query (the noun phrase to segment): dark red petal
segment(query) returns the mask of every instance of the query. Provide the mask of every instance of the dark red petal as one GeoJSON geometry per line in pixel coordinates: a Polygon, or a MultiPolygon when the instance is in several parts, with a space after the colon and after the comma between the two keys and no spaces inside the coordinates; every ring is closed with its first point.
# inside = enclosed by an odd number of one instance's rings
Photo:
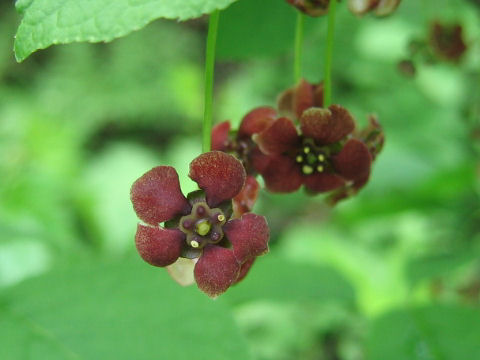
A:
{"type": "Polygon", "coordinates": [[[272,156],[266,155],[262,153],[258,147],[254,147],[251,152],[250,155],[250,162],[254,170],[258,173],[265,171],[266,170],[272,158],[272,156]]]}
{"type": "Polygon", "coordinates": [[[277,114],[276,110],[270,107],[260,107],[251,111],[243,118],[238,131],[239,136],[246,136],[250,137],[252,135],[260,132],[264,130],[273,123],[276,118],[277,114]]]}
{"type": "Polygon", "coordinates": [[[303,114],[300,120],[302,133],[305,137],[309,137],[317,140],[322,144],[329,144],[337,142],[353,131],[355,127],[355,124],[353,119],[349,112],[344,108],[338,105],[331,105],[328,109],[320,108],[311,108],[306,110],[303,114]]]}
{"type": "Polygon", "coordinates": [[[318,84],[314,85],[314,101],[313,99],[314,105],[312,106],[319,107],[323,107],[324,93],[324,84],[325,83],[321,82],[318,84]]]}
{"type": "Polygon", "coordinates": [[[350,139],[344,146],[340,153],[333,158],[333,163],[337,172],[344,177],[350,180],[360,179],[370,172],[371,162],[371,155],[368,149],[364,143],[356,139],[350,139]]]}
{"type": "Polygon", "coordinates": [[[303,177],[299,167],[290,157],[281,155],[279,156],[270,156],[268,164],[262,171],[261,174],[265,182],[266,187],[269,191],[274,192],[287,193],[297,191],[302,184],[303,177]]]}
{"type": "Polygon", "coordinates": [[[309,175],[304,177],[304,184],[308,191],[314,193],[327,192],[338,188],[344,185],[345,181],[339,176],[335,174],[331,173],[315,173],[317,174],[309,175]]]}
{"type": "Polygon", "coordinates": [[[185,241],[185,235],[180,230],[174,229],[168,229],[146,226],[138,224],[135,240],[136,247],[141,257],[147,262],[152,265],[162,267],[172,264],[179,258],[185,241]]]}
{"type": "Polygon", "coordinates": [[[241,191],[233,200],[233,205],[234,217],[236,218],[241,216],[245,213],[250,212],[253,208],[257,198],[258,197],[259,185],[254,176],[247,176],[244,187],[241,191]]]}
{"type": "Polygon", "coordinates": [[[181,192],[178,175],[173,167],[165,166],[160,166],[152,169],[136,180],[131,189],[131,199],[135,212],[140,219],[149,224],[156,225],[160,223],[171,219],[177,215],[188,213],[191,208],[187,200],[181,192]]]}
{"type": "Polygon", "coordinates": [[[293,100],[295,93],[295,88],[290,88],[282,92],[278,97],[277,102],[277,106],[279,110],[279,114],[282,116],[292,117],[292,119],[295,115],[293,109],[293,100]]]}
{"type": "Polygon", "coordinates": [[[365,186],[368,181],[370,177],[370,171],[363,176],[357,179],[355,179],[352,185],[353,188],[357,191],[358,191],[365,186]]]}
{"type": "Polygon", "coordinates": [[[240,269],[240,266],[235,257],[233,251],[216,245],[207,245],[204,249],[202,255],[195,266],[194,273],[195,278],[198,287],[210,297],[216,297],[224,292],[235,282],[238,277],[240,269]]]}
{"type": "Polygon", "coordinates": [[[212,144],[211,146],[212,150],[222,151],[226,151],[226,146],[229,139],[229,132],[231,127],[229,121],[225,121],[218,124],[213,127],[212,132],[212,144]]]}
{"type": "Polygon", "coordinates": [[[299,142],[299,137],[295,126],[291,120],[287,118],[279,118],[270,126],[262,132],[254,136],[254,140],[258,145],[262,152],[268,155],[281,154],[296,147],[299,142]]]}
{"type": "Polygon", "coordinates": [[[293,105],[295,114],[297,118],[300,118],[305,110],[309,108],[314,106],[314,89],[312,85],[303,79],[301,79],[295,90],[295,95],[293,99],[293,105]]]}
{"type": "Polygon", "coordinates": [[[245,278],[256,259],[256,257],[252,257],[244,262],[241,266],[239,274],[234,284],[236,284],[241,281],[245,278]]]}
{"type": "Polygon", "coordinates": [[[222,202],[233,198],[240,192],[244,184],[246,176],[245,170],[241,162],[231,155],[217,151],[212,151],[200,155],[190,163],[190,171],[189,175],[191,179],[198,183],[199,187],[205,191],[207,202],[211,207],[215,207],[222,202]]]}
{"type": "Polygon", "coordinates": [[[236,258],[239,263],[244,263],[248,258],[258,256],[268,252],[269,229],[265,217],[250,213],[249,213],[244,215],[239,219],[229,221],[224,225],[223,229],[226,236],[233,246],[233,252],[236,258]]]}

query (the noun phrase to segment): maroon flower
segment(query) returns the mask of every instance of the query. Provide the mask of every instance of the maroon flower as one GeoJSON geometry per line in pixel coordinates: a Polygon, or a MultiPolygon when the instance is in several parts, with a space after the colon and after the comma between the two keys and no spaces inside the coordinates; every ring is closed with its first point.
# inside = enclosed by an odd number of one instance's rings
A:
{"type": "Polygon", "coordinates": [[[304,110],[300,118],[300,135],[295,125],[289,118],[281,117],[276,120],[267,128],[253,137],[262,153],[254,156],[253,162],[257,170],[264,178],[267,189],[273,192],[292,192],[298,190],[303,184],[309,193],[316,193],[332,191],[353,182],[369,178],[372,156],[367,146],[360,139],[351,138],[355,127],[353,118],[347,110],[338,105],[332,105],[328,109],[313,107],[304,110]]]}
{"type": "Polygon", "coordinates": [[[434,22],[431,27],[430,32],[430,45],[435,55],[447,61],[458,62],[467,49],[467,47],[463,39],[462,30],[462,26],[458,24],[448,25],[442,24],[438,22],[434,22]]]}
{"type": "Polygon", "coordinates": [[[373,10],[376,16],[385,16],[390,14],[397,8],[401,1],[402,0],[348,0],[348,6],[351,12],[357,15],[362,15],[373,10]]]}
{"type": "Polygon", "coordinates": [[[285,0],[290,4],[297,8],[299,10],[308,15],[313,17],[317,17],[325,14],[328,12],[329,2],[331,0],[285,0]]]}
{"type": "Polygon", "coordinates": [[[243,278],[256,257],[268,251],[269,230],[265,218],[254,214],[246,214],[238,219],[232,219],[232,198],[238,195],[244,184],[246,175],[242,164],[231,155],[216,150],[201,155],[191,162],[189,176],[198,183],[201,190],[190,193],[186,198],[181,192],[177,173],[174,168],[167,166],[156,167],[146,173],[133,184],[131,191],[131,199],[137,215],[145,224],[138,225],[135,241],[138,252],[145,261],[155,266],[164,267],[174,263],[180,258],[197,259],[194,270],[194,275],[197,286],[209,296],[214,297],[226,291],[230,286],[243,278]]]}

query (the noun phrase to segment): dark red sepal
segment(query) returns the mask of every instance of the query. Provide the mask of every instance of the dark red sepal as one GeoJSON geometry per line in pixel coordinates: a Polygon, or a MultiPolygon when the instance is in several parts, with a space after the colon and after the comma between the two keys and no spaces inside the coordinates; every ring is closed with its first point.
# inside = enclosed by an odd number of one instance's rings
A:
{"type": "Polygon", "coordinates": [[[229,121],[225,121],[218,124],[213,127],[212,132],[212,142],[211,146],[212,150],[217,151],[226,151],[229,138],[229,132],[231,127],[229,121]]]}
{"type": "Polygon", "coordinates": [[[338,155],[333,158],[333,163],[335,168],[338,173],[347,179],[352,180],[359,179],[370,173],[372,158],[369,150],[364,143],[356,139],[350,139],[344,146],[338,155]]]}
{"type": "Polygon", "coordinates": [[[276,110],[270,107],[260,107],[251,111],[243,118],[241,123],[239,129],[238,133],[239,137],[249,137],[254,134],[258,133],[264,130],[274,122],[277,116],[276,110]]]}
{"type": "Polygon", "coordinates": [[[180,230],[174,229],[166,229],[138,224],[135,240],[136,247],[141,257],[147,262],[152,265],[162,267],[172,264],[178,259],[181,254],[182,248],[185,242],[185,235],[180,230]]]}
{"type": "Polygon", "coordinates": [[[136,180],[131,189],[131,199],[135,211],[138,217],[145,222],[152,225],[157,225],[162,222],[167,221],[179,215],[188,213],[191,209],[190,205],[184,196],[181,191],[177,172],[173,167],[165,166],[160,166],[152,169],[136,180]]]}
{"type": "Polygon", "coordinates": [[[300,140],[295,126],[291,120],[287,118],[279,118],[270,126],[262,132],[254,136],[254,140],[258,145],[262,152],[268,155],[279,155],[297,146],[300,140]]]}
{"type": "Polygon", "coordinates": [[[223,228],[225,234],[233,247],[233,252],[238,262],[243,263],[250,257],[262,255],[268,251],[269,230],[265,217],[250,213],[249,213],[244,215],[239,219],[232,220],[226,223],[223,228]]]}
{"type": "Polygon", "coordinates": [[[241,162],[231,155],[218,151],[212,151],[200,155],[190,163],[190,171],[189,175],[192,180],[196,181],[201,189],[205,191],[207,202],[210,207],[215,207],[224,201],[231,199],[237,195],[243,187],[246,176],[245,170],[241,162]]]}
{"type": "Polygon", "coordinates": [[[349,134],[353,132],[355,125],[354,121],[348,110],[338,105],[331,105],[328,109],[320,108],[310,108],[305,111],[300,119],[302,134],[306,137],[315,139],[321,144],[326,145],[334,143],[342,139],[349,134]]]}
{"type": "Polygon", "coordinates": [[[207,245],[204,249],[202,254],[194,268],[194,274],[197,285],[204,293],[211,297],[216,297],[224,292],[237,280],[240,270],[240,266],[235,257],[232,250],[214,245],[207,245]]]}

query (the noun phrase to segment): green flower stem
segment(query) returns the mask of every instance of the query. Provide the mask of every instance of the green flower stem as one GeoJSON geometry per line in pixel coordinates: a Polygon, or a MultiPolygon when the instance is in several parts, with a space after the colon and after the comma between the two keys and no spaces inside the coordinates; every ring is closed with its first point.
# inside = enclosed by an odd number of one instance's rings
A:
{"type": "Polygon", "coordinates": [[[295,33],[294,54],[294,77],[295,83],[299,83],[298,82],[302,76],[302,70],[303,48],[304,26],[304,15],[299,11],[297,11],[296,29],[295,33]]]}
{"type": "Polygon", "coordinates": [[[213,113],[212,111],[213,107],[213,95],[214,75],[215,59],[216,43],[218,28],[219,10],[216,10],[210,14],[208,32],[206,46],[205,77],[205,95],[204,112],[203,131],[202,152],[207,152],[211,150],[211,137],[213,113]]]}
{"type": "Polygon", "coordinates": [[[331,77],[332,61],[333,54],[334,36],[335,24],[336,6],[337,0],[330,0],[329,6],[328,17],[327,42],[326,46],[325,65],[324,88],[324,107],[328,107],[331,103],[332,93],[331,77]]]}

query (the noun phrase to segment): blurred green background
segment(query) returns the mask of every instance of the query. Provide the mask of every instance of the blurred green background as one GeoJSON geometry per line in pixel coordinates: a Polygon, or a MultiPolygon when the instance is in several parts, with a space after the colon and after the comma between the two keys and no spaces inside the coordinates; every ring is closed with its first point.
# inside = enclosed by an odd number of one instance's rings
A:
{"type": "MultiPolygon", "coordinates": [[[[54,47],[38,52],[19,65],[13,60],[13,38],[20,19],[11,1],[0,2],[0,359],[255,359],[259,360],[480,359],[480,156],[480,8],[469,1],[405,1],[391,18],[356,17],[347,11],[345,1],[339,6],[335,40],[333,101],[349,108],[362,125],[370,112],[377,113],[386,133],[386,146],[375,164],[371,181],[360,194],[332,209],[323,204],[322,197],[310,198],[303,194],[275,195],[262,192],[254,212],[267,216],[271,228],[270,253],[257,261],[246,279],[213,302],[194,287],[182,288],[171,280],[163,269],[151,268],[137,256],[133,241],[137,220],[129,199],[130,184],[150,168],[162,164],[176,166],[185,193],[195,188],[187,176],[189,162],[201,152],[201,124],[203,113],[203,65],[206,18],[186,22],[156,21],[144,29],[107,44],[75,44],[54,47]],[[409,40],[428,38],[428,24],[432,20],[462,23],[469,50],[459,64],[417,62],[417,76],[408,79],[397,70],[397,63],[408,55],[409,40]]],[[[231,120],[235,125],[253,107],[274,104],[278,93],[292,85],[295,11],[281,0],[241,0],[221,14],[215,92],[215,121],[231,120]]],[[[322,80],[326,17],[306,20],[304,75],[311,83],[322,80]]]]}

